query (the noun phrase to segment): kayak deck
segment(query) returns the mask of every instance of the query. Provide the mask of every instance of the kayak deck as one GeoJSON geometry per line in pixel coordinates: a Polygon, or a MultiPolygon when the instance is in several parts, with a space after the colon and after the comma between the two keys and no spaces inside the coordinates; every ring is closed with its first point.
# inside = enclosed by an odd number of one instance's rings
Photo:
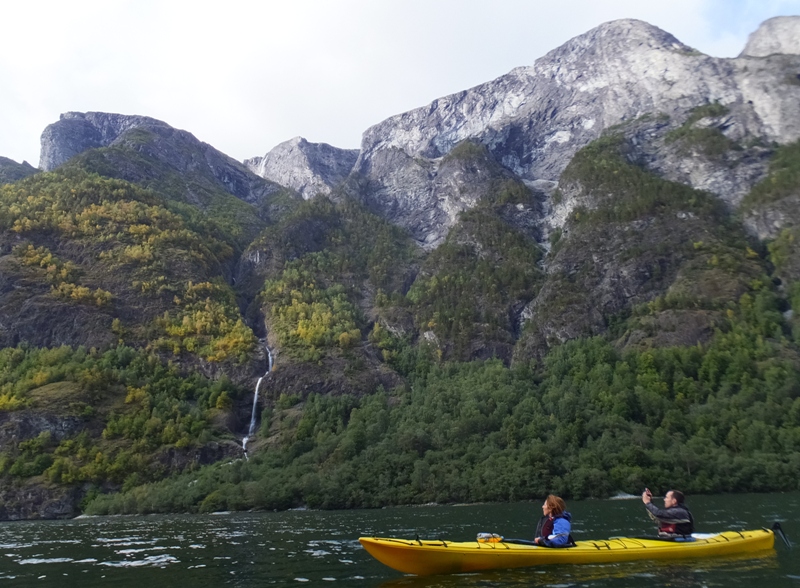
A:
{"type": "Polygon", "coordinates": [[[381,563],[401,572],[420,575],[469,572],[492,569],[526,567],[553,564],[591,564],[653,559],[699,558],[723,555],[764,551],[774,548],[774,532],[767,529],[746,531],[728,531],[684,542],[678,542],[639,538],[612,538],[605,540],[577,541],[576,546],[568,548],[550,548],[501,542],[491,543],[412,540],[391,538],[362,537],[358,540],[366,550],[381,563]]]}

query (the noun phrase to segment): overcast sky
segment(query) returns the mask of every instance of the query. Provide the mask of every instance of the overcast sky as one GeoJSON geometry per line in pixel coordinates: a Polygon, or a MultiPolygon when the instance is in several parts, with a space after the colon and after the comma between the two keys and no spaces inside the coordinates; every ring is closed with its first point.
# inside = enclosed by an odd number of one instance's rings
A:
{"type": "Polygon", "coordinates": [[[518,66],[528,65],[569,39],[607,21],[632,17],[652,23],[706,54],[721,57],[735,57],[761,21],[774,16],[800,14],[800,0],[226,0],[27,0],[3,2],[0,48],[0,156],[38,165],[40,132],[66,111],[100,111],[151,116],[188,131],[238,160],[264,154],[279,143],[296,136],[345,148],[358,148],[363,131],[386,118],[497,77],[518,66]]]}

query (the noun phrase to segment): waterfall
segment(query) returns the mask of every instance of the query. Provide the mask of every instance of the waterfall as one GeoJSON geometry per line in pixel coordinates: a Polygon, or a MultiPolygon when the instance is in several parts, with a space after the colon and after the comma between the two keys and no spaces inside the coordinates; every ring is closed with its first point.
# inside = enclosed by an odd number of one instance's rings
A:
{"type": "Polygon", "coordinates": [[[255,388],[254,399],[251,414],[251,418],[248,431],[248,434],[245,440],[254,434],[256,421],[257,411],[258,394],[259,388],[264,376],[258,378],[258,380],[255,388]]]}
{"type": "Polygon", "coordinates": [[[255,429],[257,416],[258,400],[259,388],[264,378],[268,376],[271,372],[273,367],[273,355],[270,349],[265,345],[268,356],[268,367],[266,373],[258,379],[255,388],[254,396],[248,433],[242,440],[242,448],[246,458],[247,456],[247,451],[246,446],[249,438],[253,436],[255,429]]]}

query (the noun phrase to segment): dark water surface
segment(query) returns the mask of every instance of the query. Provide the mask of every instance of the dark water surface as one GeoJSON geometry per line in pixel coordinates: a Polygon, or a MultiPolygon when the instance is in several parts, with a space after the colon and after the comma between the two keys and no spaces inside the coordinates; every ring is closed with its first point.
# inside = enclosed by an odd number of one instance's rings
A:
{"type": "MultiPolygon", "coordinates": [[[[362,535],[433,538],[473,540],[478,532],[497,532],[509,537],[529,537],[542,510],[539,502],[469,506],[433,506],[333,512],[303,511],[175,516],[112,517],[83,518],[70,521],[0,523],[0,586],[153,588],[163,586],[194,588],[209,586],[390,586],[419,588],[552,586],[600,588],[630,586],[800,588],[800,546],[791,551],[777,541],[774,552],[752,558],[722,558],[677,562],[635,562],[619,564],[545,567],[425,578],[405,576],[376,562],[360,546],[356,538],[362,535]]],[[[700,532],[767,527],[780,519],[790,538],[800,543],[800,493],[704,496],[689,500],[700,532]]],[[[567,504],[574,517],[573,533],[578,540],[653,532],[640,499],[582,501],[567,504]]]]}

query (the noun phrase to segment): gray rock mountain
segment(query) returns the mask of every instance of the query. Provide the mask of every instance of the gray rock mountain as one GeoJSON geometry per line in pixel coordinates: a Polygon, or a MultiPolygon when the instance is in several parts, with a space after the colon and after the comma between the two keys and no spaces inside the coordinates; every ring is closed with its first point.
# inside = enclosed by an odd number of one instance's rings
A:
{"type": "MultiPolygon", "coordinates": [[[[484,191],[508,173],[522,180],[539,195],[539,233],[542,239],[561,226],[571,207],[568,200],[556,206],[549,197],[573,154],[613,126],[650,116],[662,121],[660,136],[685,124],[693,109],[716,102],[725,107],[724,115],[688,122],[696,128],[715,129],[733,144],[785,144],[800,138],[800,17],[779,17],[762,23],[738,59],[723,59],[703,55],[658,28],[638,20],[620,20],[604,24],[565,43],[528,66],[518,68],[494,80],[390,118],[364,131],[360,152],[311,143],[299,137],[278,145],[264,156],[237,162],[190,135],[153,118],[99,113],[67,113],[43,132],[40,167],[46,171],[91,148],[120,145],[146,154],[180,172],[202,173],[230,193],[254,204],[278,188],[255,180],[262,178],[293,189],[306,198],[329,193],[346,178],[348,190],[372,210],[408,230],[427,250],[439,246],[462,212],[476,205],[484,191]],[[446,157],[463,142],[484,146],[487,156],[466,166],[446,157]],[[504,172],[495,174],[498,163],[504,172]]],[[[735,161],[712,161],[705,157],[685,157],[664,143],[644,139],[636,155],[640,163],[665,178],[713,192],[733,207],[765,173],[765,150],[750,149],[735,161]]]]}
{"type": "Polygon", "coordinates": [[[0,157],[0,184],[15,182],[31,175],[35,174],[38,170],[25,161],[20,164],[6,157],[0,157]]]}
{"type": "MultiPolygon", "coordinates": [[[[359,181],[359,195],[369,207],[410,231],[424,246],[435,247],[455,222],[457,210],[472,206],[459,195],[459,186],[440,176],[441,159],[463,140],[485,144],[492,158],[527,182],[556,181],[576,152],[614,125],[649,115],[667,119],[676,128],[685,122],[691,109],[717,102],[727,107],[725,121],[712,121],[729,140],[787,143],[800,138],[800,88],[794,81],[800,70],[800,57],[782,54],[756,58],[748,55],[735,59],[715,58],[699,53],[658,28],[634,19],[609,22],[573,39],[526,67],[521,67],[491,82],[439,99],[426,106],[390,118],[368,129],[363,135],[362,148],[352,176],[359,181]]],[[[707,173],[688,162],[672,172],[676,178],[705,189],[719,190],[719,195],[734,204],[760,176],[759,171],[709,182],[707,173]]],[[[770,52],[794,53],[793,39],[800,37],[800,18],[791,17],[765,23],[766,30],[754,33],[754,48],[777,27],[781,36],[770,52]]],[[[551,217],[546,224],[558,224],[558,217],[551,217]]]]}
{"type": "Polygon", "coordinates": [[[296,137],[275,147],[264,156],[245,160],[244,164],[258,176],[296,190],[306,200],[318,194],[328,194],[349,175],[358,157],[358,150],[339,149],[324,143],[310,143],[301,137],[296,137]]]}
{"type": "MultiPolygon", "coordinates": [[[[176,129],[164,122],[148,117],[95,112],[69,112],[61,115],[60,120],[46,127],[41,138],[40,168],[45,171],[51,171],[74,157],[91,149],[106,147],[117,147],[131,150],[145,156],[163,169],[201,179],[206,185],[214,185],[240,199],[253,204],[262,202],[268,195],[278,191],[280,187],[255,175],[243,164],[229,157],[208,144],[200,141],[188,131],[176,129]]],[[[140,177],[141,171],[126,175],[125,179],[147,183],[152,177],[140,177]]],[[[146,175],[152,176],[156,172],[150,171],[146,175]]],[[[194,199],[190,193],[188,200],[194,199]]]]}
{"type": "Polygon", "coordinates": [[[129,130],[141,127],[169,127],[166,123],[149,117],[93,112],[82,113],[76,112],[61,113],[59,121],[46,127],[41,137],[41,147],[39,167],[45,171],[51,171],[75,156],[89,149],[109,146],[124,133],[129,130]]]}
{"type": "Polygon", "coordinates": [[[765,57],[775,54],[800,54],[800,35],[798,35],[798,16],[782,16],[769,19],[763,23],[755,32],[751,34],[745,47],[739,57],[765,57]]]}

